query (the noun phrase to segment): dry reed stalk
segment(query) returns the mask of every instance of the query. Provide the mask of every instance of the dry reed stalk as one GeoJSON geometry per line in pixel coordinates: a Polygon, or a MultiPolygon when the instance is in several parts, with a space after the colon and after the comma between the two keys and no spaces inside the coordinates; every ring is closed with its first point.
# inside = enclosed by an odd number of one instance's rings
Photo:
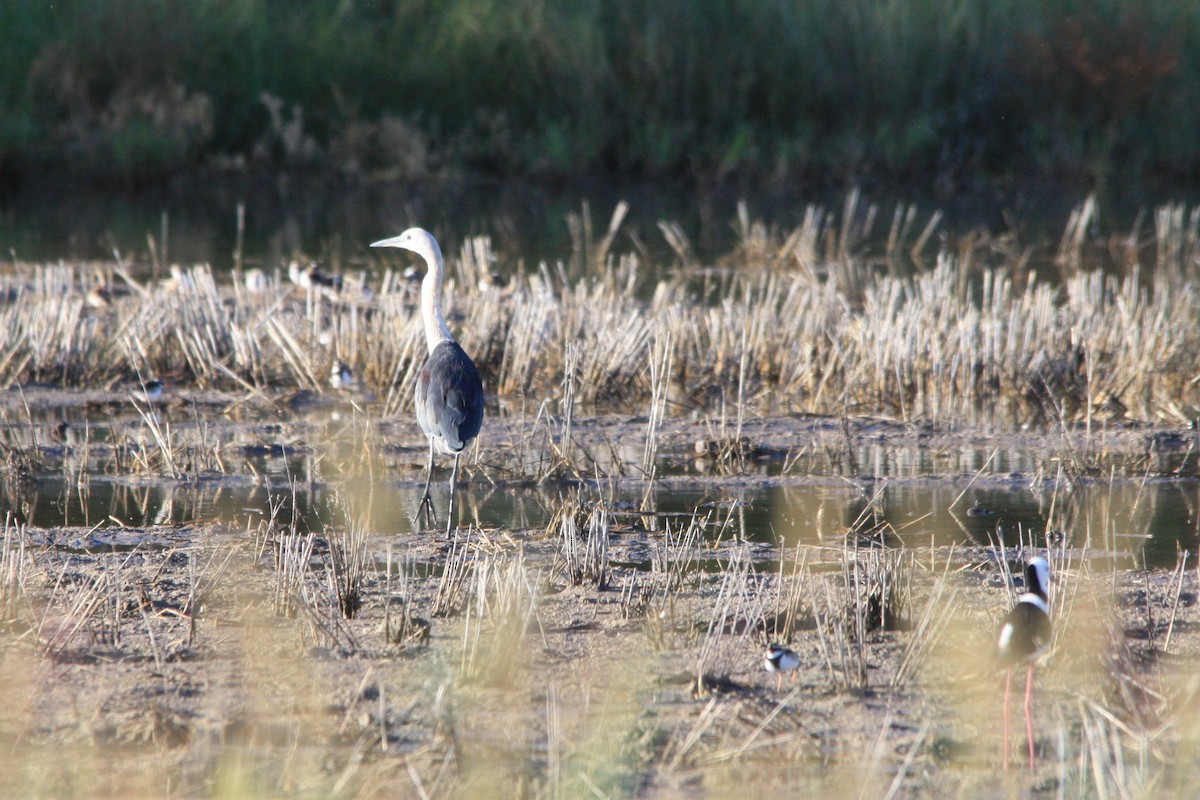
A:
{"type": "Polygon", "coordinates": [[[907,775],[916,757],[920,752],[929,734],[932,722],[926,721],[918,732],[916,739],[910,746],[887,791],[883,796],[883,800],[891,800],[900,792],[904,779],[907,775]]]}
{"type": "Polygon", "coordinates": [[[661,758],[663,769],[667,774],[674,773],[684,764],[703,737],[724,715],[727,706],[720,702],[720,696],[713,696],[701,711],[696,720],[681,741],[671,740],[664,749],[661,758]]]}
{"type": "Polygon", "coordinates": [[[567,212],[566,220],[572,244],[571,249],[571,270],[573,275],[587,274],[591,272],[593,250],[593,233],[589,202],[585,199],[581,204],[580,212],[567,212]]]}
{"type": "Polygon", "coordinates": [[[944,568],[938,577],[928,598],[925,602],[925,607],[912,630],[905,645],[903,654],[890,683],[893,688],[902,685],[912,672],[920,666],[936,646],[939,638],[953,617],[956,607],[957,589],[950,590],[947,597],[948,580],[953,556],[952,550],[947,556],[944,568]]]}
{"type": "Polygon", "coordinates": [[[194,645],[197,633],[197,624],[199,617],[214,595],[214,591],[220,586],[235,553],[234,549],[227,551],[221,561],[217,563],[218,550],[213,548],[204,564],[198,570],[196,565],[197,557],[196,553],[188,552],[188,564],[189,590],[182,609],[182,615],[187,619],[189,628],[187,643],[189,647],[194,645]]]}
{"type": "Polygon", "coordinates": [[[1130,797],[1154,794],[1163,782],[1163,767],[1147,755],[1151,748],[1151,741],[1143,734],[1129,727],[1107,708],[1091,699],[1081,696],[1077,701],[1077,709],[1081,725],[1077,772],[1069,776],[1080,794],[1093,794],[1098,797],[1130,797]]]}
{"type": "Polygon", "coordinates": [[[647,431],[641,466],[642,475],[647,479],[641,507],[644,511],[649,508],[657,474],[658,432],[666,412],[668,385],[671,376],[672,356],[671,339],[669,333],[664,340],[655,342],[653,354],[650,361],[651,385],[651,404],[647,425],[647,431]]]}
{"type": "MultiPolygon", "coordinates": [[[[169,421],[162,424],[154,411],[143,407],[135,401],[134,406],[151,434],[157,447],[157,459],[162,465],[162,471],[172,478],[180,478],[183,474],[177,462],[177,450],[169,421]]],[[[144,474],[152,474],[158,471],[152,464],[151,456],[144,447],[139,449],[136,456],[142,465],[144,474]]]]}
{"type": "Polygon", "coordinates": [[[413,579],[417,569],[416,554],[409,549],[397,562],[393,560],[392,546],[388,544],[387,551],[384,622],[384,641],[389,644],[408,645],[424,645],[428,643],[432,625],[428,620],[416,615],[416,605],[413,594],[415,587],[413,579]],[[396,613],[399,622],[393,622],[393,588],[398,596],[399,609],[396,613]],[[394,588],[392,578],[394,562],[397,578],[394,588]]]}
{"type": "Polygon", "coordinates": [[[677,222],[672,221],[658,220],[657,225],[664,238],[672,249],[684,267],[692,266],[696,261],[690,241],[683,229],[677,222]]]}
{"type": "Polygon", "coordinates": [[[329,537],[329,548],[326,573],[329,592],[335,597],[338,609],[346,619],[353,619],[362,605],[363,582],[371,562],[371,553],[368,547],[368,535],[366,527],[361,521],[350,519],[349,510],[343,498],[343,507],[348,523],[343,527],[337,528],[329,537]]]}
{"type": "Polygon", "coordinates": [[[475,562],[469,558],[472,548],[469,535],[461,539],[455,534],[445,560],[443,571],[440,578],[431,614],[435,617],[447,616],[459,613],[467,606],[466,590],[476,568],[475,562]]]}
{"type": "Polygon", "coordinates": [[[863,617],[861,605],[855,603],[848,609],[840,598],[842,593],[838,590],[845,587],[845,573],[844,569],[842,587],[835,588],[830,576],[822,576],[818,579],[809,578],[810,584],[820,586],[821,592],[814,592],[812,605],[818,636],[818,647],[830,677],[834,684],[846,689],[863,690],[867,684],[863,617]]]}
{"type": "Polygon", "coordinates": [[[273,602],[275,614],[291,618],[302,604],[306,591],[305,584],[310,572],[310,564],[313,554],[316,538],[315,531],[304,535],[293,533],[281,535],[274,541],[273,558],[274,567],[273,602]]]}
{"type": "Polygon", "coordinates": [[[564,360],[564,368],[565,372],[564,381],[562,407],[562,415],[564,419],[560,449],[563,460],[569,464],[573,463],[573,440],[572,431],[576,403],[575,402],[579,357],[579,352],[575,344],[570,344],[564,360]]]}
{"type": "Polygon", "coordinates": [[[624,620],[643,618],[648,612],[654,597],[654,588],[639,579],[638,571],[630,571],[623,583],[621,591],[620,605],[622,616],[624,620]]]}
{"type": "Polygon", "coordinates": [[[698,561],[698,547],[703,537],[704,529],[711,519],[711,512],[702,518],[694,514],[686,525],[674,530],[669,519],[665,521],[661,542],[654,542],[651,553],[651,573],[661,582],[663,590],[669,593],[683,589],[690,581],[690,577],[698,561]]]}
{"type": "Polygon", "coordinates": [[[288,330],[279,320],[270,320],[266,326],[269,335],[290,368],[292,376],[297,385],[315,391],[319,390],[321,382],[316,376],[315,366],[311,361],[309,350],[300,344],[295,334],[288,330]]]}
{"type": "Polygon", "coordinates": [[[791,568],[789,574],[785,575],[785,565],[789,560],[785,558],[781,543],[778,561],[778,570],[775,581],[775,604],[767,618],[762,633],[768,642],[789,642],[799,625],[801,618],[810,615],[808,596],[808,587],[804,580],[807,574],[807,563],[810,549],[797,544],[794,554],[790,560],[791,568]]]}
{"type": "Polygon", "coordinates": [[[604,503],[596,503],[586,514],[576,498],[564,505],[547,529],[549,533],[557,529],[560,546],[559,555],[563,564],[562,570],[570,584],[575,586],[587,584],[599,590],[607,589],[609,576],[608,557],[610,525],[607,507],[604,503]]]}
{"type": "MultiPolygon", "coordinates": [[[[498,392],[508,395],[526,393],[536,388],[537,368],[543,350],[553,338],[552,331],[559,323],[560,307],[543,284],[538,283],[527,292],[522,292],[510,301],[512,305],[511,317],[506,327],[500,328],[502,339],[501,362],[496,383],[498,392]]],[[[578,372],[578,355],[573,360],[574,372],[578,372]]],[[[577,355],[580,351],[578,343],[570,342],[577,355]]],[[[561,339],[565,343],[571,340],[561,339]]]]}
{"type": "Polygon", "coordinates": [[[83,585],[68,585],[65,581],[65,575],[68,565],[64,562],[48,598],[43,612],[36,626],[37,639],[45,655],[53,657],[62,654],[82,631],[92,625],[100,610],[111,602],[116,607],[115,600],[119,587],[108,574],[100,574],[84,581],[83,585]]]}
{"type": "Polygon", "coordinates": [[[1185,550],[1177,555],[1177,565],[1171,576],[1171,581],[1168,587],[1168,595],[1173,595],[1170,618],[1167,628],[1167,632],[1162,649],[1164,653],[1170,651],[1170,644],[1174,630],[1184,581],[1186,573],[1186,565],[1190,552],[1185,550]],[[1175,587],[1172,592],[1171,586],[1175,587]]]}
{"type": "Polygon", "coordinates": [[[890,262],[898,258],[901,250],[904,246],[915,219],[917,209],[915,205],[906,205],[902,203],[895,207],[885,247],[885,256],[890,262]]]}
{"type": "Polygon", "coordinates": [[[27,582],[34,565],[33,557],[27,546],[28,539],[27,526],[14,518],[11,512],[5,514],[2,540],[0,538],[0,624],[9,624],[17,618],[20,609],[27,600],[27,582]]]}
{"type": "Polygon", "coordinates": [[[696,660],[694,688],[697,694],[704,694],[714,682],[720,684],[727,681],[738,663],[738,654],[750,648],[752,638],[756,637],[761,628],[767,602],[764,577],[757,574],[748,548],[743,544],[734,548],[721,570],[721,583],[709,615],[707,628],[699,646],[696,660]]]}
{"type": "Polygon", "coordinates": [[[628,201],[621,200],[615,206],[606,232],[604,236],[594,249],[592,256],[592,264],[608,266],[609,255],[621,225],[630,208],[628,201]]]}
{"type": "MultiPolygon", "coordinates": [[[[552,263],[498,291],[478,287],[496,259],[486,238],[466,240],[450,268],[456,282],[447,295],[448,315],[470,320],[460,331],[465,348],[477,355],[490,393],[500,397],[553,392],[565,383],[568,342],[572,345],[578,403],[641,403],[658,391],[644,368],[657,343],[669,338],[688,402],[710,410],[720,403],[722,391],[737,382],[746,408],[797,406],[819,412],[852,407],[911,418],[968,419],[995,410],[1041,424],[1090,423],[1129,412],[1143,418],[1172,420],[1196,402],[1189,376],[1200,370],[1200,309],[1191,277],[1200,243],[1200,213],[1173,206],[1159,209],[1153,236],[1161,269],[1151,279],[1132,268],[1123,275],[1069,268],[1059,286],[1037,281],[1027,272],[1028,251],[981,237],[963,237],[956,249],[942,248],[933,267],[906,278],[878,269],[911,243],[918,226],[909,207],[895,209],[881,262],[868,255],[879,211],[851,192],[837,217],[809,207],[802,225],[782,236],[739,207],[740,258],[772,269],[706,271],[698,288],[691,274],[652,276],[637,255],[612,253],[625,206],[618,205],[606,236],[594,243],[586,209],[575,225],[578,258],[604,262],[593,280],[571,281],[561,263],[552,263]],[[994,251],[1007,254],[1000,266],[980,266],[994,251]]],[[[180,371],[202,386],[295,386],[317,391],[332,358],[349,358],[366,383],[387,396],[386,413],[406,411],[422,354],[419,318],[407,292],[384,293],[369,304],[311,302],[278,289],[254,293],[222,286],[208,267],[178,270],[171,285],[137,285],[124,264],[63,267],[32,268],[26,280],[9,279],[21,301],[0,308],[0,381],[52,380],[71,385],[180,371]],[[108,305],[93,309],[81,299],[94,285],[113,289],[108,305]]],[[[1064,232],[1059,250],[1064,264],[1083,257],[1093,213],[1085,202],[1064,232]]],[[[682,259],[693,260],[679,230],[663,223],[682,259]]],[[[911,248],[921,250],[937,222],[935,214],[911,248]]]]}
{"type": "Polygon", "coordinates": [[[464,678],[474,681],[482,681],[490,685],[509,685],[521,661],[522,647],[530,622],[537,619],[537,605],[541,581],[540,571],[530,574],[523,551],[514,556],[485,554],[476,565],[472,575],[462,667],[464,678]],[[491,634],[486,652],[481,650],[482,641],[481,624],[485,619],[491,624],[491,634]],[[471,619],[475,622],[472,632],[471,619]]]}
{"type": "Polygon", "coordinates": [[[1067,224],[1058,249],[1057,260],[1062,268],[1076,271],[1080,269],[1083,261],[1082,254],[1083,246],[1090,234],[1090,228],[1097,212],[1096,196],[1092,194],[1087,197],[1083,203],[1075,207],[1069,216],[1067,224]]]}

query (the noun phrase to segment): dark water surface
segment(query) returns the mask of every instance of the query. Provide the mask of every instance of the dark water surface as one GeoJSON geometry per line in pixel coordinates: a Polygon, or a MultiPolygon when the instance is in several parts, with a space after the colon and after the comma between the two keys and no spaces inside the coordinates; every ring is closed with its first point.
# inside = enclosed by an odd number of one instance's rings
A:
{"type": "MultiPolygon", "coordinates": [[[[601,484],[502,478],[485,464],[460,491],[461,524],[541,533],[570,498],[607,505],[616,530],[678,528],[694,517],[706,519],[708,535],[769,543],[839,545],[847,530],[886,529],[886,539],[915,547],[1044,541],[1047,533],[1099,556],[1160,566],[1174,566],[1177,548],[1195,551],[1200,543],[1200,480],[1179,478],[1095,480],[1071,483],[1040,473],[1045,456],[1014,450],[990,450],[969,444],[936,453],[924,447],[869,443],[857,448],[857,477],[841,477],[842,468],[820,453],[748,463],[739,473],[721,477],[686,453],[663,451],[648,503],[644,479],[626,477],[601,484]]],[[[195,411],[156,411],[159,426],[170,430],[178,445],[176,474],[144,462],[158,453],[147,423],[127,405],[43,409],[0,424],[9,460],[0,497],[0,511],[43,528],[147,528],[216,522],[248,532],[272,516],[281,525],[320,532],[359,519],[377,536],[409,537],[422,486],[425,443],[403,440],[411,434],[377,427],[343,410],[330,409],[283,423],[233,421],[195,411]],[[30,454],[35,468],[21,470],[16,454],[30,454]]],[[[440,510],[447,508],[447,463],[435,474],[434,501],[440,510]]],[[[116,540],[96,534],[97,546],[134,546],[142,534],[135,530],[116,540]]]]}
{"type": "MultiPolygon", "coordinates": [[[[739,240],[738,204],[745,201],[750,220],[763,221],[781,236],[800,225],[810,204],[825,208],[840,226],[853,186],[836,188],[708,191],[676,185],[580,180],[547,186],[499,179],[368,182],[309,175],[250,176],[238,173],[217,173],[176,180],[171,186],[123,191],[49,181],[0,188],[0,257],[32,261],[111,259],[116,251],[124,257],[151,260],[151,248],[168,263],[207,263],[219,271],[233,267],[238,246],[239,205],[243,210],[241,262],[273,269],[303,255],[337,268],[373,264],[366,244],[412,225],[427,227],[450,247],[469,236],[489,234],[502,272],[526,264],[570,258],[573,238],[568,216],[589,216],[593,241],[601,239],[619,200],[631,205],[614,251],[640,251],[649,264],[669,264],[676,258],[657,227],[660,219],[678,222],[704,264],[730,252],[739,240]]],[[[913,196],[909,188],[861,188],[855,213],[860,227],[875,205],[873,233],[863,245],[870,251],[881,252],[898,208],[915,210],[910,242],[937,211],[941,216],[934,241],[980,229],[995,234],[1017,231],[1023,244],[1055,248],[1070,214],[1088,193],[1080,187],[1031,187],[995,191],[959,191],[941,198],[913,196]]],[[[1152,199],[1140,192],[1126,196],[1104,196],[1094,235],[1128,234],[1139,212],[1181,199],[1174,194],[1152,199]]]]}
{"type": "MultiPolygon", "coordinates": [[[[270,516],[278,503],[278,520],[303,532],[345,525],[345,515],[333,485],[302,485],[294,491],[283,481],[270,486],[224,485],[219,481],[190,485],[141,485],[93,479],[83,486],[51,477],[0,497],[0,513],[11,512],[39,527],[146,527],[219,521],[236,529],[250,529],[270,516]]],[[[693,515],[710,518],[710,528],[724,527],[725,536],[773,543],[838,545],[847,527],[869,508],[864,492],[852,485],[794,484],[685,491],[665,487],[654,492],[653,512],[638,512],[644,492],[633,487],[610,498],[613,519],[619,524],[682,525],[693,515]]],[[[1153,566],[1173,566],[1177,547],[1195,552],[1198,544],[1197,509],[1200,505],[1200,483],[1190,480],[1084,487],[1071,493],[1070,532],[1053,531],[1071,544],[1153,566]]],[[[952,506],[963,490],[955,485],[938,484],[885,486],[874,500],[884,510],[874,519],[891,524],[907,546],[982,544],[1000,540],[1011,546],[1023,540],[1042,543],[1054,498],[1027,488],[969,490],[952,506]]],[[[494,489],[476,480],[461,490],[462,521],[518,530],[542,529],[549,523],[567,491],[494,489]]],[[[375,515],[374,533],[404,537],[415,532],[409,517],[416,511],[421,485],[392,478],[373,486],[371,503],[393,513],[375,515]]],[[[438,509],[444,510],[447,498],[444,484],[433,492],[438,509]]]]}

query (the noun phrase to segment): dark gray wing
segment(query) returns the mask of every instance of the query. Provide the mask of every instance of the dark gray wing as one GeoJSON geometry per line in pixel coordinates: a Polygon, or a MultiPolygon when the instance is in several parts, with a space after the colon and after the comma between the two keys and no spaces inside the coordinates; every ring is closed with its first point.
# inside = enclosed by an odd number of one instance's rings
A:
{"type": "Polygon", "coordinates": [[[449,341],[439,344],[422,365],[418,377],[416,400],[416,413],[419,424],[428,437],[447,453],[461,452],[480,430],[484,415],[484,397],[482,383],[475,365],[456,342],[449,341]]]}

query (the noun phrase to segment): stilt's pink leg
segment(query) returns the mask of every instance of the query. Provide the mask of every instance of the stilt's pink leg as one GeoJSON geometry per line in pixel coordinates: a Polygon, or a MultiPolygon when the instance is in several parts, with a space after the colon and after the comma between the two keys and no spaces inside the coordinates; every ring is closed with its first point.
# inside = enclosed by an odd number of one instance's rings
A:
{"type": "Polygon", "coordinates": [[[1013,670],[1011,667],[1007,670],[1003,710],[1004,742],[1004,766],[1007,770],[1009,763],[1010,752],[1009,709],[1009,705],[1013,670]]]}
{"type": "Polygon", "coordinates": [[[1031,769],[1034,767],[1034,742],[1031,712],[1031,698],[1034,668],[1032,663],[1028,666],[1025,702],[1025,712],[1027,727],[1027,733],[1029,753],[1029,765],[1031,769]]]}

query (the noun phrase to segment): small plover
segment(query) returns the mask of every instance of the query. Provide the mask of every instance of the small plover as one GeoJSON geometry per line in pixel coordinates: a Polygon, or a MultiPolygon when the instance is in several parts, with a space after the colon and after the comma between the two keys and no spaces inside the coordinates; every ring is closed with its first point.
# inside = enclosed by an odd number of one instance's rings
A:
{"type": "Polygon", "coordinates": [[[162,397],[164,390],[164,384],[159,380],[150,380],[143,382],[137,387],[132,390],[131,394],[136,400],[147,403],[157,400],[162,397]]]}
{"type": "Polygon", "coordinates": [[[331,387],[336,390],[352,388],[354,381],[352,372],[349,366],[341,361],[336,361],[332,368],[329,382],[331,387]]]}
{"type": "Polygon", "coordinates": [[[772,643],[767,646],[764,661],[764,665],[767,671],[777,674],[777,691],[781,690],[783,674],[787,672],[792,672],[791,680],[794,685],[798,676],[797,672],[800,662],[799,656],[793,651],[776,643],[772,643]]]}
{"type": "Polygon", "coordinates": [[[368,301],[373,299],[373,293],[362,280],[348,280],[339,274],[327,272],[314,263],[305,268],[294,260],[289,264],[288,274],[291,281],[302,288],[320,293],[329,298],[356,301],[368,301]]]}

